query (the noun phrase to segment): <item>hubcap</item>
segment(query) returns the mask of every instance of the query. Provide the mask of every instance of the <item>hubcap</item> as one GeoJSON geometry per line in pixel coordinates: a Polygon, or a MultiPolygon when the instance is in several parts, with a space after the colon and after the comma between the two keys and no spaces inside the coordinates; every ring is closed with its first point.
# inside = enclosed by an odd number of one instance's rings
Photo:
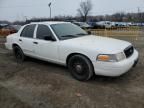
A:
{"type": "Polygon", "coordinates": [[[75,67],[75,68],[77,72],[78,73],[82,73],[83,69],[81,65],[79,64],[78,63],[75,67]]]}

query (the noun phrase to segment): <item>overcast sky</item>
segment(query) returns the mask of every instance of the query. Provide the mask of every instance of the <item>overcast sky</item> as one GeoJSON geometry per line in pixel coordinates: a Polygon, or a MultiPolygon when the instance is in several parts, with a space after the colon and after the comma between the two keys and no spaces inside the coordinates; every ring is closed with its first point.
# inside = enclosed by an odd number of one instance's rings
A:
{"type": "MultiPolygon", "coordinates": [[[[69,15],[76,16],[77,14],[77,10],[79,7],[79,3],[85,0],[0,0],[0,20],[7,20],[11,21],[18,20],[25,20],[26,18],[39,17],[49,17],[49,12],[48,3],[51,2],[52,2],[52,17],[60,15],[69,15]]],[[[91,0],[92,4],[93,4],[93,8],[91,12],[91,15],[97,15],[112,14],[116,12],[136,12],[138,11],[138,7],[140,7],[140,11],[144,11],[144,0],[91,0]]]]}

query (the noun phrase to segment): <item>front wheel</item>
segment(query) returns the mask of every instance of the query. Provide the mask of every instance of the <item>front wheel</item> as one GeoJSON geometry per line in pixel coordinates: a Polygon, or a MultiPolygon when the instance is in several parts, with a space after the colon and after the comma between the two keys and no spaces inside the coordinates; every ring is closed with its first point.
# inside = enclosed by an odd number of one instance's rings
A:
{"type": "Polygon", "coordinates": [[[68,62],[68,68],[74,78],[80,81],[86,81],[90,79],[93,75],[94,71],[92,64],[90,60],[84,56],[80,55],[75,55],[71,57],[68,62]]]}

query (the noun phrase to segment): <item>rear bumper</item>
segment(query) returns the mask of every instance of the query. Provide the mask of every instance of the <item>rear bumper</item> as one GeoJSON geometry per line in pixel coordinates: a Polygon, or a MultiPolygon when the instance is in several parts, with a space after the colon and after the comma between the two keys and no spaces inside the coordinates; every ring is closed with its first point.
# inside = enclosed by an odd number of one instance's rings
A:
{"type": "Polygon", "coordinates": [[[6,50],[7,49],[12,50],[12,45],[7,43],[5,43],[6,50]]]}
{"type": "Polygon", "coordinates": [[[138,61],[138,56],[139,56],[137,51],[135,49],[134,52],[132,56],[122,61],[118,62],[99,62],[101,61],[93,62],[93,64],[95,72],[96,75],[111,76],[119,76],[125,73],[133,67],[136,66],[136,65],[138,61]]]}

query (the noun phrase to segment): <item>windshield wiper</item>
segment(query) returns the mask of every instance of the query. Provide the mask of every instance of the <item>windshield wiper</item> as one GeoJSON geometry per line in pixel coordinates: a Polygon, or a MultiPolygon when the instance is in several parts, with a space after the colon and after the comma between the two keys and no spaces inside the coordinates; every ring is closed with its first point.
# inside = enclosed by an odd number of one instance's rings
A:
{"type": "Polygon", "coordinates": [[[80,34],[75,34],[80,36],[85,35],[89,35],[84,33],[78,33],[80,34]]]}

